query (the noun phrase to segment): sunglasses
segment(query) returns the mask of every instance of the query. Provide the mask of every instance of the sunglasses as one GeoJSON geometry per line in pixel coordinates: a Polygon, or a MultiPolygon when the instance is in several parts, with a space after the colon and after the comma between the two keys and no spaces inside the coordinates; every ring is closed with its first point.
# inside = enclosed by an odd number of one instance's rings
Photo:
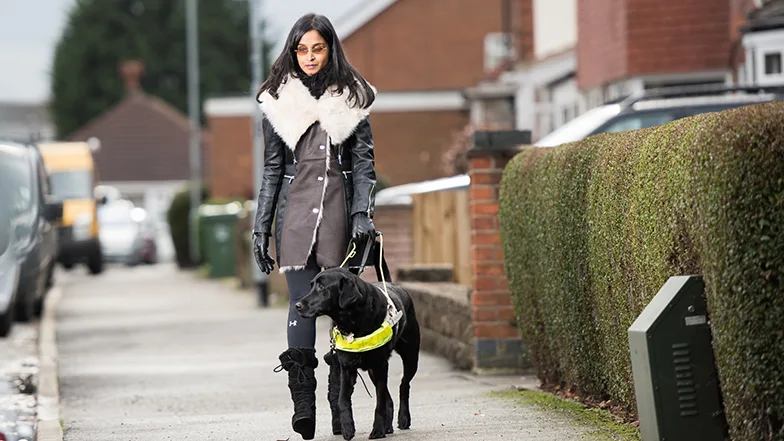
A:
{"type": "MultiPolygon", "coordinates": [[[[319,55],[323,53],[327,50],[327,46],[321,45],[312,48],[310,51],[311,52],[316,55],[319,55]]],[[[308,47],[303,46],[299,46],[295,51],[298,55],[307,55],[309,51],[308,47]]]]}

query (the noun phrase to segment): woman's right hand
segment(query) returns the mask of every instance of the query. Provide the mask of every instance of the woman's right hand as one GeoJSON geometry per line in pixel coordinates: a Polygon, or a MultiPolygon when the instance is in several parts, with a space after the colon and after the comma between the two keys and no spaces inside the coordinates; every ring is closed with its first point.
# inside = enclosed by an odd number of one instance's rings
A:
{"type": "Polygon", "coordinates": [[[256,262],[261,271],[268,275],[274,270],[275,261],[271,257],[268,252],[269,246],[269,235],[267,234],[253,232],[253,249],[256,262]]]}

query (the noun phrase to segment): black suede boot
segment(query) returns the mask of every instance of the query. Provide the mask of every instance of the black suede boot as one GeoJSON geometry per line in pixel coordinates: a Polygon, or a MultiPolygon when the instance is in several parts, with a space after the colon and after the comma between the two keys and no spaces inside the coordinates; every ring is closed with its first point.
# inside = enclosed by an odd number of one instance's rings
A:
{"type": "Polygon", "coordinates": [[[329,370],[328,385],[328,399],[330,406],[332,419],[331,421],[333,434],[336,435],[341,434],[340,410],[339,410],[340,376],[341,374],[337,356],[334,350],[330,350],[327,354],[324,355],[324,361],[330,366],[329,370]]]}
{"type": "Polygon", "coordinates": [[[292,428],[301,435],[304,440],[314,439],[315,429],[316,410],[315,406],[316,400],[315,392],[316,388],[316,380],[314,370],[318,364],[314,348],[289,348],[278,357],[281,363],[278,370],[283,369],[288,372],[288,384],[294,406],[294,414],[292,418],[292,428]]]}

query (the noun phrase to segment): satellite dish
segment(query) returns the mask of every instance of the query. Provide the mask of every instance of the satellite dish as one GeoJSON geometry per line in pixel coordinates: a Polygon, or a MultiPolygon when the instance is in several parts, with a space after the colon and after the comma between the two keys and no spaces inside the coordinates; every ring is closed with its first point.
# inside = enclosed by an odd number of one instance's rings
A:
{"type": "Polygon", "coordinates": [[[87,140],[87,144],[89,149],[92,153],[96,153],[100,150],[101,146],[101,143],[99,139],[95,137],[91,137],[87,140]]]}

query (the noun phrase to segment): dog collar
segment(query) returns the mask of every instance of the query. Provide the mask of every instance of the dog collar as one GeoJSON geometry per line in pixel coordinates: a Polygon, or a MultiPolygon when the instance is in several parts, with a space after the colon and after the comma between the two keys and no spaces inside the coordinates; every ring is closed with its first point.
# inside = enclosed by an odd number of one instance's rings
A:
{"type": "Polygon", "coordinates": [[[360,337],[355,337],[351,334],[345,336],[334,326],[332,330],[332,343],[335,348],[342,351],[358,353],[370,351],[378,348],[389,342],[393,336],[393,329],[389,322],[384,321],[379,329],[366,336],[360,337]]]}

